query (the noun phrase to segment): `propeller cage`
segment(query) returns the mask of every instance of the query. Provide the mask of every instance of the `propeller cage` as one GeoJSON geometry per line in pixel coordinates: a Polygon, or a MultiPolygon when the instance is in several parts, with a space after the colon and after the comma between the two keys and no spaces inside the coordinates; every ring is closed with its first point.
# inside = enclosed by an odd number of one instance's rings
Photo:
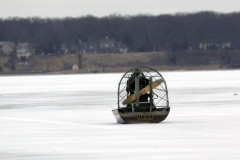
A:
{"type": "Polygon", "coordinates": [[[166,82],[161,74],[157,71],[149,67],[137,67],[131,69],[125,73],[124,74],[121,79],[118,85],[118,109],[126,108],[132,112],[148,112],[153,110],[160,109],[168,108],[169,106],[168,92],[166,82]],[[122,103],[127,99],[134,94],[134,101],[130,102],[126,104],[122,103]],[[158,85],[153,87],[153,83],[161,79],[161,83],[158,85]],[[146,87],[150,88],[147,92],[142,88],[146,87]],[[134,74],[137,69],[138,74],[134,74]]]}

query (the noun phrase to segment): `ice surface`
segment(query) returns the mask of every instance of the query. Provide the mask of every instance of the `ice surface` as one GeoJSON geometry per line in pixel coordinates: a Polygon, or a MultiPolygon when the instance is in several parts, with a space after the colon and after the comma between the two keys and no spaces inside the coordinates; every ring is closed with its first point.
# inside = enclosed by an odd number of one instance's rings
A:
{"type": "Polygon", "coordinates": [[[49,159],[125,159],[147,160],[148,159],[174,159],[178,160],[195,159],[225,160],[228,159],[240,160],[240,70],[232,70],[230,71],[192,71],[170,72],[161,72],[167,83],[169,91],[169,96],[171,111],[166,120],[161,123],[155,124],[117,124],[111,110],[117,107],[117,86],[122,74],[99,74],[32,76],[0,76],[0,159],[32,159],[36,160],[49,159]]]}

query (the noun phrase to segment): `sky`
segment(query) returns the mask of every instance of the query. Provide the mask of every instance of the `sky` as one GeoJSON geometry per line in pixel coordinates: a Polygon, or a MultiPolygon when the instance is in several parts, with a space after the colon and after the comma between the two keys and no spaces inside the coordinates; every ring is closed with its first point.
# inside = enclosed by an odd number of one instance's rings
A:
{"type": "Polygon", "coordinates": [[[202,11],[213,11],[223,13],[240,12],[240,0],[1,0],[0,11],[0,18],[19,17],[24,17],[22,18],[31,17],[52,18],[75,17],[79,17],[88,15],[92,15],[97,17],[101,17],[108,16],[114,14],[123,15],[121,16],[130,15],[144,14],[157,15],[164,14],[187,13],[192,13],[202,11]]]}

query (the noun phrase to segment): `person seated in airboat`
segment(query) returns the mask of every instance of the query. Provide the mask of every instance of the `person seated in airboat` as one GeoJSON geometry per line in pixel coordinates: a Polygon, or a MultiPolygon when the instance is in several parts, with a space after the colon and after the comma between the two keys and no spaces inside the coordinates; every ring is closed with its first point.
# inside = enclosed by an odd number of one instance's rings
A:
{"type": "Polygon", "coordinates": [[[113,110],[113,113],[118,123],[157,123],[163,121],[168,115],[170,111],[168,96],[167,86],[165,81],[161,74],[157,71],[151,68],[147,67],[136,67],[126,72],[121,79],[119,83],[118,90],[118,109],[113,110]]]}

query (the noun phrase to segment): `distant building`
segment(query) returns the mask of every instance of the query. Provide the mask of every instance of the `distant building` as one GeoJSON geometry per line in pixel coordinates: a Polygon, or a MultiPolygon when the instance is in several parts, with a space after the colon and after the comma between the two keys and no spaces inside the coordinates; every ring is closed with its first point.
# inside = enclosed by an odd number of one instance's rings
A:
{"type": "Polygon", "coordinates": [[[220,44],[218,43],[208,43],[204,42],[206,43],[199,43],[199,49],[202,50],[226,50],[231,49],[231,43],[229,42],[220,44]]]}
{"type": "Polygon", "coordinates": [[[98,41],[81,42],[81,40],[79,40],[79,44],[67,44],[65,43],[61,44],[60,49],[60,50],[62,54],[76,53],[126,53],[128,50],[127,45],[123,44],[122,42],[118,42],[114,39],[109,39],[107,36],[105,39],[101,39],[98,41]]]}
{"type": "Polygon", "coordinates": [[[115,46],[117,54],[118,53],[126,53],[128,50],[127,45],[122,43],[123,42],[115,42],[115,46]]]}
{"type": "Polygon", "coordinates": [[[115,46],[115,41],[114,39],[110,39],[107,37],[104,39],[100,39],[99,42],[99,52],[102,53],[113,53],[115,52],[115,48],[114,44],[115,46]]]}
{"type": "Polygon", "coordinates": [[[222,49],[231,49],[231,43],[229,42],[227,43],[223,43],[222,45],[222,49]]]}
{"type": "Polygon", "coordinates": [[[16,54],[19,60],[19,64],[28,64],[28,60],[30,56],[34,54],[34,50],[32,46],[33,45],[31,45],[28,43],[18,43],[17,47],[16,48],[16,54]]]}
{"type": "Polygon", "coordinates": [[[73,53],[78,54],[80,52],[80,48],[79,44],[74,43],[66,44],[68,43],[64,43],[60,45],[60,51],[62,54],[66,54],[73,53]]]}
{"type": "Polygon", "coordinates": [[[61,53],[63,54],[67,54],[69,51],[68,45],[66,43],[62,43],[64,44],[61,44],[60,49],[61,53]]]}
{"type": "Polygon", "coordinates": [[[87,53],[88,45],[86,42],[80,42],[79,47],[80,45],[80,53],[87,53]]]}
{"type": "Polygon", "coordinates": [[[79,70],[79,66],[76,64],[75,63],[72,67],[72,70],[75,71],[79,70]]]}
{"type": "Polygon", "coordinates": [[[87,45],[87,49],[84,51],[87,53],[99,53],[99,42],[91,41],[86,43],[87,45]]]}
{"type": "Polygon", "coordinates": [[[99,53],[126,53],[127,51],[128,50],[126,45],[121,42],[118,42],[114,39],[110,39],[107,37],[104,39],[100,39],[99,42],[100,46],[99,47],[99,53]]]}
{"type": "Polygon", "coordinates": [[[14,43],[9,41],[0,41],[0,55],[10,56],[14,54],[15,50],[15,46],[16,47],[14,43]]]}

